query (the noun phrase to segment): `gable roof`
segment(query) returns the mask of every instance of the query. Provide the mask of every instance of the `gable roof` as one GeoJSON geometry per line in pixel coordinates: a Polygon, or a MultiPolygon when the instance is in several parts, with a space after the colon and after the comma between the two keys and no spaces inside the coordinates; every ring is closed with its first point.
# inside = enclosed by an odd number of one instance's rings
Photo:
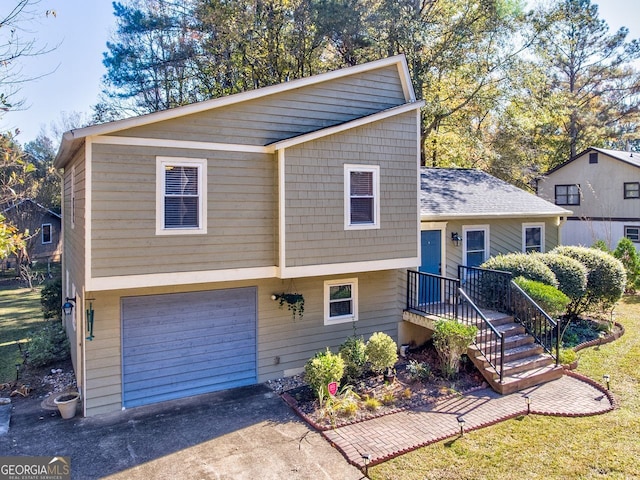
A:
{"type": "Polygon", "coordinates": [[[418,109],[424,102],[417,102],[413,88],[405,56],[401,54],[395,56],[341,69],[257,89],[217,98],[134,117],[72,130],[64,133],[54,164],[58,168],[62,168],[70,156],[79,149],[86,137],[112,134],[115,132],[194,114],[265,97],[276,94],[337,79],[386,67],[395,66],[398,70],[400,80],[405,101],[418,109]]]}
{"type": "Polygon", "coordinates": [[[43,206],[31,199],[24,199],[7,207],[3,211],[4,214],[14,209],[18,209],[22,205],[28,202],[30,204],[34,207],[48,214],[56,217],[59,219],[63,218],[60,214],[43,206]]]}
{"type": "Polygon", "coordinates": [[[503,217],[523,217],[564,216],[573,213],[556,205],[477,169],[433,168],[421,168],[420,193],[421,219],[503,217]]]}
{"type": "Polygon", "coordinates": [[[622,161],[629,164],[640,168],[640,152],[613,150],[599,148],[593,147],[589,147],[572,158],[548,171],[541,176],[545,176],[554,172],[560,169],[588,153],[592,151],[598,152],[608,156],[614,159],[622,161]]]}

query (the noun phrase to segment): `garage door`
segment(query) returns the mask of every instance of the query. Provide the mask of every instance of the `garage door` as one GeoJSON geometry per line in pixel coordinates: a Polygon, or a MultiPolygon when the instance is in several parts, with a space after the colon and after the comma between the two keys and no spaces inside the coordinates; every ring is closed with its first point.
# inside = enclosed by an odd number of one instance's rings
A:
{"type": "Polygon", "coordinates": [[[244,288],[123,298],[122,302],[123,388],[123,403],[126,408],[256,383],[256,287],[244,288]]]}

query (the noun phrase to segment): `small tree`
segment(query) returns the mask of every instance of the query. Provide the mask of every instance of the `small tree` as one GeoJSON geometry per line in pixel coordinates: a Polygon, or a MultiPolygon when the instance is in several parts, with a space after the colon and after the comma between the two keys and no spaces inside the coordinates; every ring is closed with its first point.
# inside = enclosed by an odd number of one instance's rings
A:
{"type": "Polygon", "coordinates": [[[636,289],[640,288],[640,257],[632,241],[628,238],[624,236],[618,243],[613,253],[614,257],[621,261],[625,269],[627,277],[627,281],[625,291],[629,293],[635,293],[636,289]]]}
{"type": "Polygon", "coordinates": [[[477,327],[462,324],[456,321],[438,320],[435,324],[435,330],[433,336],[433,340],[434,346],[441,360],[441,367],[443,375],[447,378],[452,378],[459,372],[461,355],[465,353],[468,347],[473,341],[477,333],[477,327]]]}
{"type": "Polygon", "coordinates": [[[366,354],[372,370],[373,371],[379,374],[389,370],[393,368],[398,359],[397,352],[397,345],[393,339],[388,335],[382,332],[376,332],[369,339],[366,346],[366,354]]]}

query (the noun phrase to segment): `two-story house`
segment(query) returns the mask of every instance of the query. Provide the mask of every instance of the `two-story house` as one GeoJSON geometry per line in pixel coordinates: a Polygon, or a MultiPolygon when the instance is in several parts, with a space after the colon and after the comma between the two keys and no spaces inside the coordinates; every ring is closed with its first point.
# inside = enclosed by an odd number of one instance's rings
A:
{"type": "Polygon", "coordinates": [[[84,415],[93,415],[227,388],[251,384],[300,372],[311,355],[327,346],[337,348],[355,329],[363,337],[380,330],[396,337],[405,299],[401,286],[407,268],[419,265],[419,110],[423,103],[416,101],[404,55],[156,113],[65,132],[55,163],[63,172],[63,217],[64,221],[63,290],[73,308],[65,318],[77,380],[82,394],[84,415]],[[304,316],[293,316],[278,300],[284,292],[304,295],[304,316]]]}
{"type": "Polygon", "coordinates": [[[640,153],[636,152],[588,148],[565,163],[549,171],[537,183],[537,192],[540,197],[573,211],[573,215],[568,217],[562,230],[563,244],[590,246],[598,240],[603,240],[610,248],[614,248],[622,237],[627,237],[632,240],[640,252],[640,153]]]}

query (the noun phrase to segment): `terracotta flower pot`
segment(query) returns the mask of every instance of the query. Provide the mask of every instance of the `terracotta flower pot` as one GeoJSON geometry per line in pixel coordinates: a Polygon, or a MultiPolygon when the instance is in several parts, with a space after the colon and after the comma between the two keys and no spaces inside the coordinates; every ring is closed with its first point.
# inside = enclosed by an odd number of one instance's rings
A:
{"type": "Polygon", "coordinates": [[[79,397],[79,393],[75,392],[70,392],[58,396],[54,399],[54,403],[58,408],[63,419],[68,419],[73,418],[76,414],[79,397]]]}

